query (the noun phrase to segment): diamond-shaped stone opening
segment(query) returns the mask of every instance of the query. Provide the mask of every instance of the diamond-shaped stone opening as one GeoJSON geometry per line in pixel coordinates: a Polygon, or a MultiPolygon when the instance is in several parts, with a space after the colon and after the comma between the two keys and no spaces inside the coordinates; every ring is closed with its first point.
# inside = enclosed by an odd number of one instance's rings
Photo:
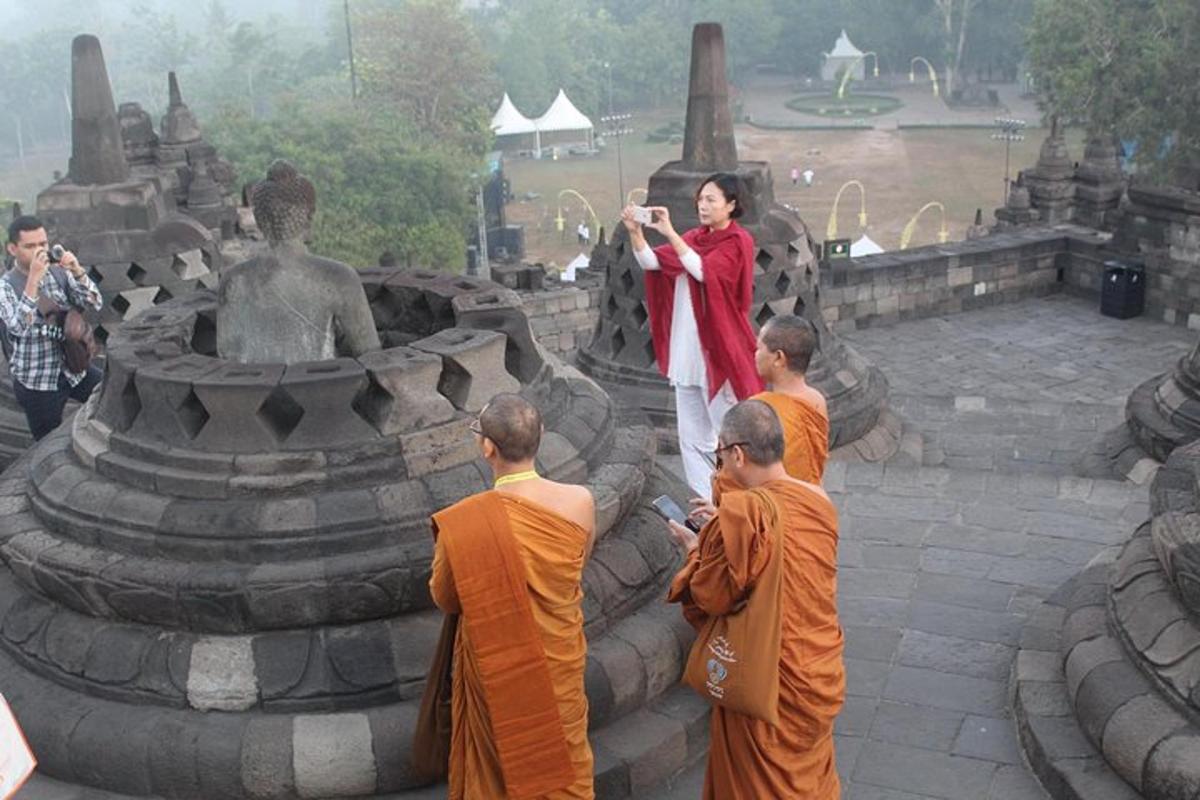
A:
{"type": "Polygon", "coordinates": [[[109,331],[102,325],[97,325],[94,330],[94,337],[99,344],[104,345],[109,337],[109,331]]]}
{"type": "Polygon", "coordinates": [[[786,295],[791,287],[791,280],[787,273],[781,271],[775,283],[775,288],[779,295],[786,295]]]}
{"type": "Polygon", "coordinates": [[[797,316],[803,316],[806,306],[802,297],[797,297],[792,313],[797,316]]]}
{"type": "Polygon", "coordinates": [[[764,304],[755,318],[756,322],[760,327],[773,318],[775,314],[768,304],[764,304]]]}
{"type": "Polygon", "coordinates": [[[443,369],[439,380],[438,389],[439,393],[448,398],[455,407],[462,410],[466,408],[473,380],[472,375],[460,365],[449,359],[443,359],[443,369]]]}
{"type": "Polygon", "coordinates": [[[773,259],[771,255],[767,250],[760,248],[755,258],[755,262],[760,269],[764,271],[768,269],[773,259]]]}
{"type": "Polygon", "coordinates": [[[606,306],[607,312],[610,317],[616,314],[619,308],[619,305],[614,296],[610,294],[607,300],[606,306]]]}
{"type": "Polygon", "coordinates": [[[612,337],[612,353],[614,357],[619,355],[626,345],[626,341],[623,332],[619,329],[615,331],[612,337]]]}
{"type": "Polygon", "coordinates": [[[92,267],[87,271],[88,276],[95,284],[99,285],[103,281],[103,277],[100,271],[94,267],[92,267]]]}
{"type": "Polygon", "coordinates": [[[654,364],[656,361],[656,355],[654,349],[653,341],[651,339],[647,339],[643,344],[643,351],[648,364],[654,364]]]}
{"type": "Polygon", "coordinates": [[[630,269],[626,268],[622,272],[619,277],[621,285],[626,293],[631,292],[635,284],[635,280],[630,269]]]}
{"type": "Polygon", "coordinates": [[[392,413],[395,402],[394,396],[380,385],[374,375],[368,373],[368,379],[367,383],[354,399],[352,403],[352,410],[380,433],[384,432],[383,428],[392,413]]]}
{"type": "Polygon", "coordinates": [[[197,314],[193,328],[193,332],[191,340],[191,348],[193,352],[215,357],[217,353],[216,346],[216,333],[215,314],[201,312],[197,314]]]}
{"type": "Polygon", "coordinates": [[[259,417],[280,443],[284,442],[291,434],[299,424],[305,412],[283,388],[276,386],[264,401],[257,412],[259,417]]]}
{"type": "Polygon", "coordinates": [[[125,312],[130,308],[130,302],[122,295],[119,294],[113,298],[110,304],[111,308],[121,316],[124,317],[125,312]]]}
{"type": "Polygon", "coordinates": [[[177,418],[181,427],[189,438],[194,440],[209,420],[210,416],[206,408],[193,390],[189,390],[188,394],[177,408],[177,418]]]}
{"type": "Polygon", "coordinates": [[[800,251],[793,243],[789,242],[787,246],[787,258],[790,263],[797,264],[800,256],[800,251]]]}
{"type": "Polygon", "coordinates": [[[142,403],[133,376],[129,375],[121,391],[119,405],[119,417],[118,421],[119,430],[126,431],[131,427],[142,409],[142,403]]]}
{"type": "Polygon", "coordinates": [[[156,305],[164,303],[172,299],[173,295],[169,291],[162,287],[161,286],[153,297],[152,304],[156,305]]]}
{"type": "Polygon", "coordinates": [[[130,267],[126,270],[126,275],[135,285],[140,286],[143,284],[148,272],[136,263],[131,263],[130,267]]]}
{"type": "Polygon", "coordinates": [[[633,309],[631,314],[639,329],[643,329],[648,319],[648,314],[643,303],[638,303],[633,309]]]}

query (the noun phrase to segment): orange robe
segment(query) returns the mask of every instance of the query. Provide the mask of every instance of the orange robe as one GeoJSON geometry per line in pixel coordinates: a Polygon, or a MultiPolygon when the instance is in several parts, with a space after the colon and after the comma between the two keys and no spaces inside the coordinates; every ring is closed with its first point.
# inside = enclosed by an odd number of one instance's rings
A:
{"type": "Polygon", "coordinates": [[[785,439],[784,467],[791,477],[814,484],[821,483],[828,454],[829,420],[826,411],[808,400],[774,391],[767,391],[752,397],[770,405],[781,421],[785,439]]]}
{"type": "MultiPolygon", "coordinates": [[[[787,480],[763,485],[778,507],[784,539],[781,599],[781,647],[778,727],[714,705],[711,717],[711,742],[703,796],[705,800],[762,800],[766,798],[803,798],[807,800],[838,800],[840,788],[835,765],[833,724],[844,698],[843,636],[836,610],[837,519],[832,502],[811,489],[787,480]]],[[[762,503],[749,492],[734,491],[723,498],[717,517],[701,531],[699,544],[672,582],[669,600],[682,603],[686,618],[698,629],[710,615],[725,614],[738,607],[762,573],[775,548],[762,503]]]]}
{"type": "MultiPolygon", "coordinates": [[[[805,399],[773,391],[766,391],[749,398],[767,403],[776,413],[780,420],[784,435],[785,447],[783,462],[785,469],[791,477],[814,484],[821,484],[828,455],[829,421],[825,410],[805,399]]],[[[713,502],[717,504],[724,494],[744,488],[721,470],[713,474],[713,502]]]]}
{"type": "MultiPolygon", "coordinates": [[[[550,510],[526,499],[496,492],[503,504],[525,573],[526,586],[536,627],[541,639],[570,760],[577,781],[564,789],[536,796],[548,800],[591,800],[593,796],[593,759],[587,736],[588,704],[584,689],[586,646],[583,628],[581,577],[588,538],[587,531],[550,510]]],[[[452,692],[452,728],[449,767],[449,800],[502,800],[511,796],[506,788],[489,711],[488,700],[479,669],[479,660],[465,624],[460,623],[455,641],[452,692]]],[[[463,610],[443,542],[443,537],[455,535],[453,530],[443,530],[435,546],[430,588],[435,603],[446,613],[459,613],[463,610]]]]}

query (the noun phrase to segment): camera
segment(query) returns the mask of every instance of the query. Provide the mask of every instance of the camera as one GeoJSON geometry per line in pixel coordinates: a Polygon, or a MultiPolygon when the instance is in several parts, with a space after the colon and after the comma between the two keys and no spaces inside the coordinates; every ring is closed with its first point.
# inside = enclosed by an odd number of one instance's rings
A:
{"type": "Polygon", "coordinates": [[[644,225],[652,224],[653,220],[653,213],[649,208],[642,206],[634,206],[632,212],[633,219],[637,222],[644,225]]]}
{"type": "Polygon", "coordinates": [[[60,262],[65,252],[64,247],[60,244],[55,244],[49,248],[47,254],[49,263],[56,264],[60,262]]]}

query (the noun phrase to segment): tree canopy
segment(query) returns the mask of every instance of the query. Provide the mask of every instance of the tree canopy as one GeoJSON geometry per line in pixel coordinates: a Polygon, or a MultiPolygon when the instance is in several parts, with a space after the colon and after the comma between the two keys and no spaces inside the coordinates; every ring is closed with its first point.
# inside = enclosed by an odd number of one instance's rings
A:
{"type": "Polygon", "coordinates": [[[1200,87],[1185,75],[1191,74],[1194,48],[1200,43],[1200,5],[1193,0],[1155,0],[1141,3],[1124,0],[1036,0],[1029,40],[1031,66],[1042,87],[1047,111],[1086,125],[1091,136],[1112,135],[1140,142],[1135,156],[1140,165],[1162,175],[1182,170],[1194,172],[1200,161],[1200,87]]]}

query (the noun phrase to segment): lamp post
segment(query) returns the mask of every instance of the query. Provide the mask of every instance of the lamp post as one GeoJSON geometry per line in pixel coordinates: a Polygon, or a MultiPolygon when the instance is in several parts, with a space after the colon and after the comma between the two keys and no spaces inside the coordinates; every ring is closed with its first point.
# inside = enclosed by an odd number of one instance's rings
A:
{"type": "Polygon", "coordinates": [[[625,196],[623,181],[623,167],[621,141],[622,137],[634,131],[628,124],[632,118],[632,114],[610,114],[600,118],[601,124],[605,126],[604,133],[606,140],[611,136],[616,140],[617,155],[619,200],[619,207],[625,196]]]}
{"type": "Polygon", "coordinates": [[[859,222],[860,228],[865,228],[867,224],[866,199],[865,186],[859,180],[850,180],[843,184],[836,193],[826,231],[826,240],[837,239],[837,217],[839,202],[844,191],[850,187],[856,187],[860,193],[860,203],[859,222]]]}
{"type": "Polygon", "coordinates": [[[1023,141],[1025,137],[1023,133],[1027,123],[1020,119],[998,117],[994,119],[998,130],[991,135],[994,140],[1001,140],[1005,142],[1005,158],[1003,203],[1007,205],[1010,185],[1009,173],[1010,169],[1010,153],[1011,143],[1015,141],[1023,141]]]}

